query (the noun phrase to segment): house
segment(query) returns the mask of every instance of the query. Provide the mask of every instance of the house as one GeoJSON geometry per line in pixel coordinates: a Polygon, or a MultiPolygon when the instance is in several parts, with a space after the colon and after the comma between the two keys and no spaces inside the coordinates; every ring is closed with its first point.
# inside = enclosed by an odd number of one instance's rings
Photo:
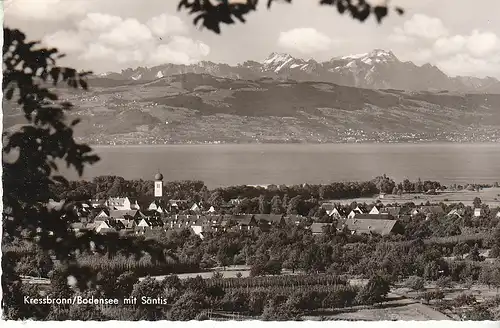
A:
{"type": "Polygon", "coordinates": [[[207,211],[208,213],[212,214],[216,212],[215,208],[213,207],[215,206],[211,206],[207,211]]]}
{"type": "Polygon", "coordinates": [[[358,205],[355,209],[351,210],[348,216],[346,217],[351,218],[352,218],[357,214],[364,214],[366,210],[364,212],[364,208],[362,208],[359,206],[358,205]]]}
{"type": "Polygon", "coordinates": [[[381,212],[382,206],[380,205],[374,205],[370,211],[369,214],[372,215],[376,215],[381,214],[381,212]]]}
{"type": "Polygon", "coordinates": [[[249,230],[258,226],[259,225],[254,215],[242,214],[244,215],[234,215],[230,218],[235,221],[240,230],[249,230]]]}
{"type": "Polygon", "coordinates": [[[91,207],[95,208],[102,207],[108,207],[108,201],[104,199],[91,199],[89,202],[91,207]]]}
{"type": "Polygon", "coordinates": [[[176,207],[187,204],[188,202],[187,200],[179,199],[173,199],[169,200],[169,205],[172,206],[176,206],[176,207]]]}
{"type": "Polygon", "coordinates": [[[392,220],[393,218],[391,215],[387,214],[357,214],[352,218],[355,219],[361,219],[380,220],[392,220]]]}
{"type": "Polygon", "coordinates": [[[491,212],[494,212],[492,213],[494,217],[499,218],[500,218],[500,208],[497,209],[491,212]]]}
{"type": "Polygon", "coordinates": [[[146,228],[151,228],[149,229],[156,228],[160,228],[164,226],[164,223],[160,219],[152,217],[144,217],[140,218],[136,218],[134,221],[136,230],[137,229],[146,228]]]}
{"type": "Polygon", "coordinates": [[[330,223],[312,223],[310,227],[309,228],[313,235],[319,235],[324,233],[326,228],[324,227],[330,227],[333,225],[330,223]]]}
{"type": "Polygon", "coordinates": [[[79,218],[88,217],[90,214],[91,213],[91,209],[90,205],[84,202],[76,202],[72,208],[75,213],[79,218]]]}
{"type": "Polygon", "coordinates": [[[432,206],[428,205],[430,206],[421,206],[417,208],[416,208],[410,213],[414,216],[419,215],[417,214],[422,214],[426,216],[426,218],[428,218],[432,215],[444,215],[445,213],[442,207],[440,206],[432,206]]]}
{"type": "Polygon", "coordinates": [[[322,205],[321,203],[321,208],[325,210],[327,214],[327,215],[332,216],[333,214],[334,213],[339,211],[336,208],[335,204],[331,203],[323,203],[322,205]]]}
{"type": "Polygon", "coordinates": [[[190,227],[194,234],[198,235],[199,237],[203,239],[204,237],[203,233],[209,231],[215,230],[216,231],[221,230],[219,226],[213,226],[208,219],[199,218],[190,223],[190,227]]]}
{"type": "Polygon", "coordinates": [[[254,214],[253,217],[258,224],[259,228],[260,228],[265,231],[269,230],[271,226],[284,227],[286,226],[286,222],[285,217],[284,215],[272,214],[254,214]]]}
{"type": "Polygon", "coordinates": [[[99,218],[106,219],[110,217],[109,210],[105,209],[101,209],[95,217],[95,219],[101,219],[99,218]]]}
{"type": "Polygon", "coordinates": [[[190,211],[198,213],[202,212],[201,211],[201,207],[196,203],[195,203],[190,207],[190,211]]]}
{"type": "Polygon", "coordinates": [[[112,197],[108,199],[108,207],[112,209],[119,210],[138,210],[141,208],[140,207],[135,199],[131,199],[128,197],[112,197]]]}
{"type": "Polygon", "coordinates": [[[160,201],[156,200],[155,200],[148,206],[148,210],[151,211],[155,211],[162,214],[165,213],[164,207],[162,205],[160,201]]]}
{"type": "Polygon", "coordinates": [[[346,217],[347,215],[344,210],[340,207],[333,203],[323,203],[322,205],[321,203],[321,208],[325,210],[328,216],[336,217],[340,218],[341,217],[346,217]]]}
{"type": "Polygon", "coordinates": [[[109,213],[109,217],[116,220],[132,220],[144,217],[146,216],[143,213],[138,210],[111,210],[109,213]]]}
{"type": "Polygon", "coordinates": [[[117,220],[110,219],[108,220],[102,221],[99,225],[95,227],[95,231],[99,233],[103,233],[116,232],[126,228],[125,227],[121,221],[117,220]]]}
{"type": "Polygon", "coordinates": [[[395,233],[402,233],[403,230],[402,227],[397,220],[381,219],[358,219],[354,218],[345,220],[344,224],[346,228],[354,234],[369,234],[374,233],[382,235],[387,235],[395,233]]]}
{"type": "Polygon", "coordinates": [[[234,205],[232,206],[236,205],[241,204],[242,200],[238,198],[234,198],[236,199],[232,199],[227,203],[230,205],[234,205]]]}
{"type": "Polygon", "coordinates": [[[473,216],[476,217],[480,217],[482,214],[482,209],[480,208],[476,208],[475,207],[473,216]]]}

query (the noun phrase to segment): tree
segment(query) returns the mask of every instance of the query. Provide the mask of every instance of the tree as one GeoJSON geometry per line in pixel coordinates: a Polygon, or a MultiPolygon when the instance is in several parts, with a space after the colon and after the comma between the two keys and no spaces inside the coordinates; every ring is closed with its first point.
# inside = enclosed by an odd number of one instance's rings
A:
{"type": "Polygon", "coordinates": [[[138,279],[136,275],[134,273],[127,271],[129,272],[125,272],[118,276],[115,287],[119,296],[120,297],[125,298],[130,296],[133,290],[134,286],[134,285],[138,283],[138,279]]]}
{"type": "MultiPolygon", "coordinates": [[[[146,277],[145,279],[135,284],[132,291],[131,296],[136,297],[139,301],[143,297],[153,299],[164,296],[164,290],[163,286],[161,282],[155,279],[150,277],[146,277]]],[[[138,304],[142,304],[139,302],[138,300],[138,304]]]]}
{"type": "Polygon", "coordinates": [[[287,252],[287,256],[283,264],[284,267],[292,270],[292,273],[295,273],[295,270],[299,267],[300,259],[300,253],[297,249],[293,249],[289,252],[287,252]]]}
{"type": "Polygon", "coordinates": [[[415,190],[418,194],[419,193],[426,191],[424,190],[424,186],[420,178],[418,178],[416,183],[415,184],[415,190]]]}
{"type": "Polygon", "coordinates": [[[403,191],[409,193],[407,192],[411,192],[413,188],[412,183],[408,180],[410,179],[404,179],[402,183],[403,189],[403,191]]]}
{"type": "Polygon", "coordinates": [[[192,291],[188,291],[179,298],[173,305],[169,313],[168,318],[170,320],[179,321],[183,321],[194,320],[201,312],[206,306],[206,301],[204,297],[198,293],[192,291]]]}
{"type": "Polygon", "coordinates": [[[275,302],[268,302],[268,303],[263,310],[262,319],[268,321],[289,321],[295,319],[297,315],[292,307],[288,306],[288,303],[282,304],[275,304],[275,302]]]}
{"type": "MultiPolygon", "coordinates": [[[[245,16],[251,12],[257,10],[258,0],[237,1],[229,0],[219,0],[215,5],[212,1],[196,0],[180,0],[178,7],[179,10],[188,10],[192,14],[196,14],[194,21],[194,25],[201,21],[202,26],[218,34],[221,32],[220,23],[229,24],[234,24],[236,19],[244,24],[245,20],[245,16]]],[[[353,19],[363,22],[371,15],[374,15],[379,23],[388,15],[390,9],[386,6],[372,6],[364,0],[359,1],[349,0],[320,0],[319,5],[326,5],[335,6],[339,14],[349,13],[353,19]]],[[[400,15],[404,13],[403,9],[396,7],[393,9],[400,15]]],[[[274,0],[267,0],[267,7],[270,8],[274,0]]],[[[284,0],[291,4],[292,0],[284,0]]]]}
{"type": "Polygon", "coordinates": [[[220,191],[214,191],[210,196],[207,201],[209,204],[213,206],[218,208],[219,207],[223,204],[223,199],[220,191]]]}
{"type": "Polygon", "coordinates": [[[356,297],[359,304],[368,304],[381,303],[385,298],[390,291],[390,287],[389,283],[386,279],[379,275],[375,275],[370,278],[368,282],[361,290],[356,297]]]}
{"type": "Polygon", "coordinates": [[[282,199],[281,205],[282,203],[282,207],[286,212],[286,210],[288,207],[289,198],[288,194],[285,194],[282,199]]]}
{"type": "Polygon", "coordinates": [[[493,233],[489,242],[492,247],[496,245],[499,247],[500,247],[500,225],[498,225],[493,232],[493,233]]]}
{"type": "MultiPolygon", "coordinates": [[[[69,276],[76,278],[76,288],[85,289],[97,273],[80,267],[76,259],[77,252],[91,251],[91,243],[98,252],[115,252],[121,248],[124,252],[135,253],[147,252],[155,259],[164,259],[162,250],[154,246],[156,242],[148,241],[139,246],[132,247],[131,240],[114,236],[101,236],[91,232],[76,235],[69,229],[69,224],[78,221],[70,203],[65,203],[61,209],[48,208],[47,204],[53,196],[52,186],[68,186],[68,181],[58,173],[58,162],[76,170],[81,177],[86,165],[91,165],[99,160],[90,147],[76,142],[73,137],[73,129],[78,123],[78,119],[69,121],[65,113],[73,107],[70,103],[59,100],[57,95],[47,87],[51,84],[55,86],[64,83],[71,89],[87,89],[86,77],[90,72],[77,73],[75,69],[58,66],[56,61],[64,56],[55,49],[48,49],[40,47],[38,42],[27,42],[26,37],[21,31],[4,27],[3,61],[3,78],[4,110],[8,111],[19,106],[27,123],[16,131],[4,132],[3,137],[3,232],[3,242],[8,243],[17,240],[23,239],[22,231],[28,231],[26,241],[35,244],[42,252],[51,253],[60,263],[65,272],[58,272],[61,276],[61,292],[69,276]]],[[[16,263],[8,258],[13,255],[3,252],[2,271],[7,274],[2,275],[2,288],[4,292],[2,304],[7,319],[17,319],[18,312],[10,309],[17,307],[20,279],[10,266],[16,263]]]]}
{"type": "Polygon", "coordinates": [[[260,195],[259,198],[259,213],[262,214],[269,214],[268,205],[267,200],[266,202],[265,197],[264,195],[260,195]]]}
{"type": "Polygon", "coordinates": [[[473,201],[473,204],[474,208],[479,208],[481,207],[481,203],[482,203],[480,198],[479,197],[475,197],[473,201]]]}
{"type": "Polygon", "coordinates": [[[225,243],[223,243],[220,247],[216,255],[216,259],[218,266],[224,268],[231,264],[231,259],[228,253],[230,251],[228,245],[225,243]]]}
{"type": "Polygon", "coordinates": [[[282,274],[281,273],[282,267],[282,263],[277,260],[273,259],[270,259],[266,264],[264,269],[267,274],[276,275],[282,274]]]}
{"type": "Polygon", "coordinates": [[[71,108],[71,103],[59,102],[56,94],[41,85],[51,83],[55,85],[59,82],[66,82],[69,87],[86,89],[87,85],[84,79],[87,73],[78,74],[76,70],[57,66],[56,60],[62,57],[56,50],[39,48],[37,42],[27,42],[24,34],[18,30],[4,29],[3,64],[3,83],[2,87],[5,99],[9,105],[14,101],[20,106],[27,122],[19,131],[3,133],[3,151],[7,156],[3,156],[3,195],[4,209],[3,234],[4,240],[8,241],[20,236],[21,227],[30,231],[32,236],[36,236],[43,250],[54,249],[60,258],[64,254],[69,255],[68,244],[74,243],[74,238],[69,238],[56,245],[56,239],[67,236],[67,226],[60,221],[63,214],[72,215],[66,208],[59,211],[49,210],[44,206],[52,196],[48,190],[51,185],[58,183],[67,183],[66,179],[57,174],[56,160],[62,159],[67,166],[75,168],[81,176],[85,164],[95,163],[99,157],[90,154],[91,148],[85,145],[77,144],[73,138],[72,129],[79,121],[75,120],[68,124],[64,112],[71,108]],[[43,227],[42,231],[37,231],[37,227],[43,227]]]}
{"type": "Polygon", "coordinates": [[[271,214],[283,214],[283,210],[280,197],[277,195],[276,195],[272,198],[271,203],[271,214]]]}
{"type": "Polygon", "coordinates": [[[473,261],[480,261],[484,260],[484,257],[481,256],[479,252],[479,248],[477,244],[475,244],[473,248],[471,250],[468,258],[472,260],[473,261]]]}
{"type": "Polygon", "coordinates": [[[291,199],[290,200],[287,207],[287,213],[288,215],[293,214],[298,214],[300,205],[302,201],[302,197],[299,195],[300,196],[296,196],[291,199]]]}
{"type": "Polygon", "coordinates": [[[462,258],[464,257],[462,256],[470,251],[470,247],[465,243],[458,243],[454,246],[453,250],[453,254],[462,258]]]}

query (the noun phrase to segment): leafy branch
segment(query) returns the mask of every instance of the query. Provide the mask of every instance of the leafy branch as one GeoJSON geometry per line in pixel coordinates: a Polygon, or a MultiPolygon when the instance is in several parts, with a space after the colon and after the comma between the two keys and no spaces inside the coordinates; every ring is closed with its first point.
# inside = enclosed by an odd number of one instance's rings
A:
{"type": "MultiPolygon", "coordinates": [[[[246,22],[245,16],[251,12],[257,10],[258,0],[181,0],[178,5],[178,10],[185,10],[192,14],[196,15],[193,22],[196,26],[201,22],[202,26],[218,34],[221,32],[220,25],[222,23],[229,25],[234,24],[238,21],[242,23],[246,22]]],[[[335,7],[338,13],[342,15],[346,13],[350,14],[351,18],[358,21],[363,22],[373,14],[379,24],[388,15],[390,8],[387,6],[373,6],[364,0],[320,0],[318,4],[331,6],[335,7]]],[[[404,14],[404,10],[399,7],[394,7],[393,10],[400,15],[404,14]]],[[[267,0],[267,8],[269,9],[275,0],[267,0]]],[[[280,0],[283,2],[292,3],[292,0],[280,0]]]]}

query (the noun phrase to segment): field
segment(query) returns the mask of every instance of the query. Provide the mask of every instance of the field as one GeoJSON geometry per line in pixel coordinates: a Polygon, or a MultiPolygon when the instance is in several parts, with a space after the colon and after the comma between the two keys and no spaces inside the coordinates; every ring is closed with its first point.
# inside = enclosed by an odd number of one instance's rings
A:
{"type": "MultiPolygon", "coordinates": [[[[220,272],[223,276],[223,278],[236,278],[238,273],[241,273],[242,277],[250,277],[250,266],[242,265],[235,265],[224,268],[214,268],[209,271],[190,273],[176,274],[181,279],[196,278],[194,277],[200,276],[204,279],[211,278],[215,272],[220,272]]],[[[163,275],[159,275],[152,277],[158,280],[162,280],[167,276],[163,275]]],[[[141,277],[140,280],[144,279],[146,277],[141,277]]]]}
{"type": "Polygon", "coordinates": [[[475,197],[479,197],[483,203],[489,205],[491,209],[500,206],[500,188],[486,188],[479,191],[446,191],[440,192],[436,195],[431,195],[419,193],[420,194],[404,194],[400,196],[396,195],[385,195],[384,198],[375,197],[369,198],[363,198],[336,200],[330,200],[334,202],[349,203],[355,201],[359,203],[365,203],[369,204],[379,200],[384,204],[412,202],[419,204],[420,203],[425,203],[428,201],[431,203],[437,203],[442,202],[446,204],[458,203],[461,202],[465,205],[472,205],[475,197]]]}
{"type": "MultiPolygon", "coordinates": [[[[392,320],[450,320],[450,317],[433,309],[429,306],[421,303],[418,299],[418,295],[411,295],[403,288],[393,288],[386,301],[379,305],[369,306],[355,306],[339,308],[323,309],[315,311],[307,316],[303,317],[303,320],[317,320],[321,319],[332,320],[354,320],[369,321],[392,320]]],[[[225,278],[230,278],[235,277],[237,272],[241,272],[245,278],[249,276],[249,271],[247,266],[233,266],[221,271],[225,278]]],[[[192,278],[199,275],[205,278],[210,278],[213,272],[201,272],[203,273],[184,274],[178,275],[181,279],[192,278]]],[[[367,283],[367,279],[352,278],[348,280],[350,285],[360,287],[367,283]]],[[[242,319],[234,316],[230,316],[225,319],[237,320],[242,319]]],[[[162,280],[165,276],[156,276],[155,279],[162,280]]],[[[223,320],[224,316],[223,314],[218,320],[223,320]]],[[[217,316],[217,311],[210,316],[217,316]]],[[[291,273],[284,273],[285,275],[291,273]]]]}
{"type": "MultiPolygon", "coordinates": [[[[394,294],[390,294],[389,297],[391,299],[379,306],[367,307],[354,307],[350,309],[344,309],[341,313],[331,314],[327,312],[322,313],[327,320],[360,321],[393,321],[397,320],[406,321],[444,320],[450,320],[450,317],[435,310],[428,306],[414,300],[400,297],[394,294]]],[[[304,320],[314,320],[317,316],[315,317],[305,317],[304,320]]]]}

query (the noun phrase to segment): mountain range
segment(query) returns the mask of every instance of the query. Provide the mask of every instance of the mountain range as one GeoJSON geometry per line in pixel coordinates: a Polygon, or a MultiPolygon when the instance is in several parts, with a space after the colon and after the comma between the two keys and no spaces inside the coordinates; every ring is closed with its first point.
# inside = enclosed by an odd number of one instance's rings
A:
{"type": "MultiPolygon", "coordinates": [[[[62,100],[71,102],[75,107],[68,113],[69,119],[79,118],[82,122],[75,127],[75,138],[90,144],[160,144],[183,143],[301,143],[352,142],[415,142],[438,141],[467,142],[500,142],[500,92],[496,92],[499,82],[494,79],[450,78],[433,65],[418,66],[400,61],[390,52],[376,50],[370,53],[336,58],[324,63],[296,59],[286,54],[273,54],[263,62],[248,62],[235,66],[205,62],[189,66],[169,64],[151,68],[130,69],[89,79],[90,90],[84,91],[58,86],[56,91],[62,100]],[[434,91],[441,88],[449,90],[434,91]]],[[[5,130],[14,130],[27,122],[17,103],[3,102],[3,125],[5,130]]]]}
{"type": "Polygon", "coordinates": [[[100,79],[104,78],[109,80],[146,82],[173,75],[190,73],[207,74],[219,77],[244,80],[257,80],[261,78],[271,78],[284,81],[288,80],[324,82],[369,89],[399,89],[409,91],[447,91],[473,93],[500,93],[500,81],[492,77],[482,78],[460,76],[456,77],[448,76],[438,68],[430,64],[419,66],[411,62],[400,61],[392,52],[379,49],[366,53],[333,58],[325,62],[295,58],[285,53],[271,53],[263,62],[247,61],[234,66],[206,61],[190,65],[166,64],[149,68],[143,67],[125,69],[118,73],[107,73],[94,77],[100,79]]]}

